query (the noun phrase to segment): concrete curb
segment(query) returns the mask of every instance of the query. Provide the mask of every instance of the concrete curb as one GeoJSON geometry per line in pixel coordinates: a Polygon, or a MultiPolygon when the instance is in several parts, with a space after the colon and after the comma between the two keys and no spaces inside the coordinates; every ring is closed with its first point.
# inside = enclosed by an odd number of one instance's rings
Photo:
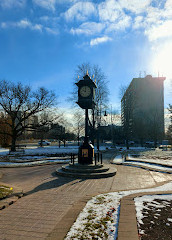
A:
{"type": "MultiPolygon", "coordinates": [[[[118,165],[128,166],[132,167],[136,167],[151,171],[159,172],[163,173],[172,174],[172,166],[160,165],[163,167],[169,168],[169,170],[161,169],[156,169],[156,165],[155,168],[150,166],[138,165],[137,162],[133,161],[134,162],[130,161],[132,162],[126,161],[127,162],[123,161],[125,162],[111,162],[111,164],[118,165]]],[[[149,164],[149,162],[139,162],[145,164],[149,164]]],[[[158,167],[158,164],[157,165],[158,167]]]]}
{"type": "Polygon", "coordinates": [[[83,209],[87,203],[93,196],[89,196],[79,201],[74,205],[72,205],[70,209],[67,213],[62,219],[61,221],[48,236],[46,239],[47,240],[61,240],[65,238],[71,227],[73,225],[77,218],[80,213],[83,209]]]}
{"type": "MultiPolygon", "coordinates": [[[[122,165],[127,166],[136,167],[151,171],[154,171],[164,173],[172,174],[172,166],[170,171],[170,167],[169,166],[169,171],[164,169],[165,170],[161,169],[156,169],[156,167],[154,168],[150,166],[137,165],[137,163],[131,164],[129,162],[126,162],[122,163],[122,165]]],[[[146,163],[145,161],[144,163],[146,163]]]]}
{"type": "MultiPolygon", "coordinates": [[[[24,195],[23,192],[24,191],[16,187],[13,187],[13,193],[7,197],[1,200],[0,201],[0,210],[2,210],[10,205],[14,203],[20,198],[24,195]]],[[[11,187],[11,185],[4,183],[0,182],[0,185],[5,185],[3,186],[11,187]]]]}
{"type": "Polygon", "coordinates": [[[132,158],[128,158],[124,161],[126,162],[129,163],[127,162],[138,163],[146,163],[151,164],[157,166],[165,167],[170,168],[172,168],[172,165],[171,165],[164,163],[156,163],[155,161],[151,161],[150,159],[150,161],[146,161],[143,159],[136,159],[132,158]]]}

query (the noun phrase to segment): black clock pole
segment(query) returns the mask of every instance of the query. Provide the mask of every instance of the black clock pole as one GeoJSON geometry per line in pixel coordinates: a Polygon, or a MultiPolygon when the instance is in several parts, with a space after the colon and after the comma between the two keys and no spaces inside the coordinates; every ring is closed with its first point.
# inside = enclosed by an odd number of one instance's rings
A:
{"type": "Polygon", "coordinates": [[[85,143],[88,143],[88,109],[85,109],[85,143]]]}
{"type": "Polygon", "coordinates": [[[78,163],[81,164],[91,164],[93,163],[94,155],[94,147],[93,145],[89,143],[88,128],[88,109],[94,109],[95,105],[95,90],[97,87],[96,85],[91,78],[87,75],[86,74],[83,78],[83,80],[78,80],[80,81],[75,84],[78,86],[78,100],[77,104],[82,108],[85,109],[85,130],[84,143],[79,147],[78,156],[78,163]]]}

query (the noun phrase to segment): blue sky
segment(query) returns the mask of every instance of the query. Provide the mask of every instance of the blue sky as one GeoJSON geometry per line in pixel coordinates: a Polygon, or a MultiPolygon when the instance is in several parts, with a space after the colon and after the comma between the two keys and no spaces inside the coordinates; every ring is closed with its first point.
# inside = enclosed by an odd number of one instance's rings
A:
{"type": "Polygon", "coordinates": [[[19,81],[30,85],[34,88],[42,86],[55,91],[58,96],[59,107],[70,108],[70,103],[64,100],[69,96],[75,76],[75,70],[79,64],[86,62],[99,65],[107,77],[109,82],[110,96],[110,104],[115,108],[120,109],[119,89],[121,85],[127,85],[135,77],[139,77],[140,71],[142,78],[145,74],[151,74],[154,76],[162,75],[167,77],[165,84],[165,106],[171,102],[170,87],[170,83],[172,76],[172,0],[134,0],[130,1],[126,0],[39,0],[0,0],[0,78],[12,81],[19,81]]]}

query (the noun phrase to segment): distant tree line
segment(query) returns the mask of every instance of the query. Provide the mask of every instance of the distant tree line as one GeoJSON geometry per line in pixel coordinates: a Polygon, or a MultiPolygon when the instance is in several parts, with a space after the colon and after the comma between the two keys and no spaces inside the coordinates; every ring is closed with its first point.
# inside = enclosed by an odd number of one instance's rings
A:
{"type": "Polygon", "coordinates": [[[169,140],[172,145],[172,104],[169,104],[169,106],[168,110],[170,114],[170,125],[168,127],[166,135],[168,140],[169,140]]]}
{"type": "Polygon", "coordinates": [[[0,87],[1,85],[0,94],[0,144],[3,146],[10,146],[11,151],[16,151],[16,141],[23,138],[27,137],[31,137],[43,139],[45,137],[60,139],[61,140],[69,138],[75,138],[75,136],[69,132],[65,132],[65,130],[60,124],[60,120],[63,116],[58,114],[57,110],[54,107],[57,105],[55,93],[46,89],[43,86],[34,91],[28,86],[26,86],[21,83],[15,83],[8,81],[4,80],[0,80],[0,87]],[[63,128],[63,132],[56,131],[55,125],[59,129],[63,128]]]}

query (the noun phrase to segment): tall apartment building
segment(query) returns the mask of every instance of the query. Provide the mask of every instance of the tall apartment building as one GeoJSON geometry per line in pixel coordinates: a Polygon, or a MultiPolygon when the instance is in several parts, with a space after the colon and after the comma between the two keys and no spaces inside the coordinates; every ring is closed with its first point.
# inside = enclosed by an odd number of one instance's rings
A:
{"type": "Polygon", "coordinates": [[[164,83],[165,77],[153,77],[150,75],[148,75],[144,78],[133,78],[129,86],[125,92],[121,100],[121,114],[122,124],[124,132],[126,139],[131,140],[147,141],[150,140],[155,141],[162,140],[164,135],[164,83]]]}

